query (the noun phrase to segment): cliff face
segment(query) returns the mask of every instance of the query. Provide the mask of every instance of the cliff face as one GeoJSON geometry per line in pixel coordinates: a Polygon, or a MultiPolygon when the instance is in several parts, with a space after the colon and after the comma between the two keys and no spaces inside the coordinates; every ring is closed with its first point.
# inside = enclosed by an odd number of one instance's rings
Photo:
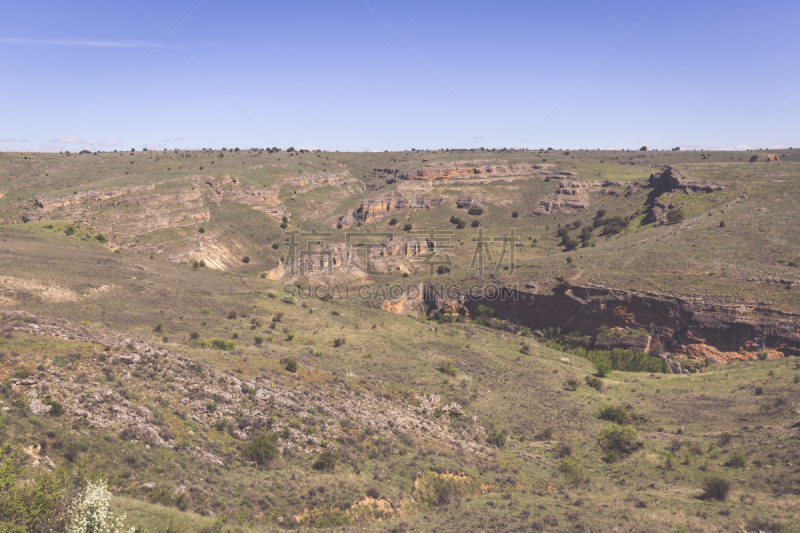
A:
{"type": "Polygon", "coordinates": [[[393,192],[377,198],[364,200],[361,205],[353,214],[354,219],[365,224],[369,224],[386,218],[396,213],[410,209],[430,209],[442,205],[446,199],[439,197],[429,197],[416,195],[412,196],[398,192],[393,192]]]}
{"type": "Polygon", "coordinates": [[[724,362],[738,360],[755,359],[759,349],[768,349],[771,357],[800,356],[800,315],[768,310],[753,306],[746,309],[740,306],[652,294],[634,294],[616,290],[586,287],[575,287],[565,291],[560,289],[550,295],[516,290],[516,299],[496,300],[468,300],[463,303],[474,314],[480,304],[495,308],[495,316],[533,328],[560,327],[562,331],[577,331],[586,335],[595,335],[600,326],[644,329],[675,353],[686,357],[724,362]]]}
{"type": "Polygon", "coordinates": [[[678,169],[669,165],[663,172],[651,174],[648,181],[648,186],[655,188],[661,188],[670,191],[680,190],[688,194],[700,192],[712,192],[726,189],[725,185],[717,182],[692,180],[687,177],[678,169]]]}

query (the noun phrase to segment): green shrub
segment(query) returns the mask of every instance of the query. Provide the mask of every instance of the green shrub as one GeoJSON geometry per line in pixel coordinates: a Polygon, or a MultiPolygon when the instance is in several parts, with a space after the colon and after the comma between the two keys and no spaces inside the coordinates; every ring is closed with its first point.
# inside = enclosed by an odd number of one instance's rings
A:
{"type": "Polygon", "coordinates": [[[594,389],[598,391],[602,391],[602,381],[600,378],[593,376],[586,376],[585,380],[586,378],[587,385],[594,389]]]}
{"type": "Polygon", "coordinates": [[[476,228],[480,226],[480,221],[476,219],[471,222],[471,227],[476,228]]]}
{"type": "Polygon", "coordinates": [[[341,315],[339,311],[333,310],[335,311],[331,311],[331,315],[334,316],[339,316],[341,315]]]}
{"type": "Polygon", "coordinates": [[[604,209],[599,209],[598,211],[597,209],[596,216],[598,218],[603,218],[605,215],[607,211],[604,209]]]}
{"type": "Polygon", "coordinates": [[[398,219],[396,218],[391,218],[389,222],[389,225],[397,225],[398,223],[398,219]]]}
{"type": "Polygon", "coordinates": [[[163,321],[159,321],[154,327],[154,332],[157,333],[163,333],[164,323],[163,321]]]}
{"type": "Polygon", "coordinates": [[[453,377],[457,374],[459,370],[455,363],[452,359],[444,359],[437,364],[436,369],[437,370],[442,373],[453,377]]]}
{"type": "Polygon", "coordinates": [[[264,339],[262,336],[255,336],[254,339],[255,344],[260,346],[263,343],[264,339]]]}
{"type": "Polygon", "coordinates": [[[312,468],[315,470],[331,471],[335,469],[336,463],[338,459],[338,454],[335,450],[327,449],[320,454],[315,462],[313,463],[312,468]]]}
{"type": "Polygon", "coordinates": [[[62,404],[52,399],[49,403],[50,407],[49,414],[52,416],[56,417],[60,416],[63,412],[63,408],[62,404]]]}
{"type": "Polygon", "coordinates": [[[675,223],[679,223],[685,220],[685,215],[681,209],[676,208],[670,210],[667,214],[667,218],[668,222],[675,224],[675,223]]]}
{"type": "Polygon", "coordinates": [[[251,440],[244,449],[243,454],[246,458],[260,465],[264,465],[276,458],[278,455],[278,435],[273,432],[265,432],[251,440]]]}
{"type": "Polygon", "coordinates": [[[764,349],[757,351],[757,356],[758,360],[763,361],[767,359],[769,355],[769,351],[765,349],[764,349]]]}
{"type": "Polygon", "coordinates": [[[614,424],[602,430],[599,436],[599,442],[602,449],[607,452],[606,457],[612,460],[606,462],[612,462],[622,455],[625,455],[633,451],[637,442],[637,434],[635,429],[629,425],[624,425],[614,424]]]}
{"type": "Polygon", "coordinates": [[[726,499],[730,488],[730,482],[717,475],[711,475],[705,480],[703,485],[704,491],[702,497],[706,499],[713,499],[721,501],[726,499]]]}
{"type": "Polygon", "coordinates": [[[411,231],[413,228],[412,224],[408,223],[410,224],[405,224],[403,228],[404,231],[411,231]]]}
{"type": "Polygon", "coordinates": [[[730,455],[726,465],[737,468],[742,468],[746,466],[748,462],[747,458],[743,452],[739,451],[734,453],[730,455]]]}
{"type": "Polygon", "coordinates": [[[558,470],[564,475],[567,482],[572,485],[580,485],[585,483],[588,481],[588,477],[584,472],[582,468],[575,460],[568,458],[563,458],[558,470]]]}
{"type": "Polygon", "coordinates": [[[513,211],[515,212],[512,212],[511,217],[513,218],[517,218],[519,217],[519,213],[517,211],[513,211]]]}
{"type": "Polygon", "coordinates": [[[757,155],[753,155],[749,158],[749,162],[755,162],[757,161],[759,156],[757,155]]]}
{"type": "Polygon", "coordinates": [[[613,369],[611,364],[605,361],[600,361],[595,363],[596,371],[597,376],[601,378],[606,376],[611,373],[613,369]]]}
{"type": "Polygon", "coordinates": [[[483,208],[474,207],[469,209],[468,213],[473,216],[479,216],[483,214],[483,208]]]}
{"type": "Polygon", "coordinates": [[[295,373],[297,370],[298,366],[296,360],[293,358],[289,358],[286,363],[285,368],[288,372],[295,373]]]}
{"type": "Polygon", "coordinates": [[[494,430],[489,433],[487,437],[487,442],[491,445],[501,448],[505,446],[507,438],[503,432],[494,430]]]}
{"type": "Polygon", "coordinates": [[[615,424],[624,425],[628,424],[630,420],[629,414],[622,407],[605,406],[599,411],[598,418],[615,423],[615,424]]]}
{"type": "Polygon", "coordinates": [[[210,346],[215,349],[227,351],[233,351],[236,347],[236,343],[231,340],[227,340],[219,338],[215,338],[207,341],[210,346]]]}

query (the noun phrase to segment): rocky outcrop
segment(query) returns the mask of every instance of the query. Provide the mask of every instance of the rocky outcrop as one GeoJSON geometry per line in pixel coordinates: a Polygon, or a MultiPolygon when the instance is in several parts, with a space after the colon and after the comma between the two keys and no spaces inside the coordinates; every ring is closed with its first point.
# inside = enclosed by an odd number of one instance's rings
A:
{"type": "Polygon", "coordinates": [[[461,176],[472,177],[478,175],[488,175],[499,176],[520,175],[532,173],[534,170],[542,168],[536,165],[518,165],[514,164],[504,165],[490,165],[469,167],[459,166],[458,164],[438,163],[428,165],[420,169],[398,173],[397,177],[402,180],[450,180],[461,176]]]}
{"type": "Polygon", "coordinates": [[[57,198],[43,198],[38,196],[33,199],[36,206],[48,211],[89,201],[103,201],[127,195],[153,190],[155,186],[154,184],[143,186],[126,188],[111,190],[92,190],[90,191],[57,198]]]}
{"type": "Polygon", "coordinates": [[[358,181],[357,179],[350,177],[350,171],[346,171],[337,174],[327,173],[305,174],[300,176],[284,179],[282,184],[295,188],[295,194],[301,194],[319,187],[332,186],[339,188],[348,183],[354,183],[358,181]]]}
{"type": "Polygon", "coordinates": [[[679,190],[687,194],[691,194],[701,192],[707,193],[726,189],[726,185],[718,182],[692,180],[688,178],[676,167],[668,166],[663,172],[657,173],[652,173],[648,180],[647,185],[652,188],[661,189],[669,192],[679,190]]]}
{"type": "Polygon", "coordinates": [[[484,208],[484,205],[477,198],[467,197],[459,197],[456,202],[456,206],[463,209],[480,208],[484,208]]]}
{"type": "Polygon", "coordinates": [[[591,286],[580,287],[574,286],[568,290],[559,289],[553,292],[539,293],[511,289],[506,297],[492,300],[486,298],[464,299],[464,304],[473,314],[481,303],[493,308],[497,317],[536,329],[560,327],[564,332],[573,331],[594,336],[601,326],[643,330],[667,347],[670,352],[694,359],[706,359],[721,362],[755,359],[759,350],[768,349],[771,357],[800,356],[800,314],[772,310],[757,304],[736,304],[704,299],[691,299],[652,293],[642,294],[591,286]]]}
{"type": "Polygon", "coordinates": [[[402,211],[413,209],[430,209],[442,205],[446,199],[439,197],[430,197],[418,195],[414,196],[395,191],[376,198],[364,200],[361,205],[353,214],[354,219],[364,224],[370,224],[382,220],[402,211]]]}

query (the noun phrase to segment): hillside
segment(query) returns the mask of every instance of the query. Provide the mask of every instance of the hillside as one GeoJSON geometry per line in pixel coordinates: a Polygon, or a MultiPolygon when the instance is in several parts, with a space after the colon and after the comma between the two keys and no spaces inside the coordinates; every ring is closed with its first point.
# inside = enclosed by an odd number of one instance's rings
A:
{"type": "Polygon", "coordinates": [[[546,151],[432,151],[352,153],[221,150],[62,154],[0,154],[0,434],[31,473],[65,469],[108,480],[114,508],[128,512],[128,523],[144,531],[264,531],[293,528],[382,531],[792,531],[798,522],[800,362],[800,243],[794,238],[800,194],[800,150],[741,152],[546,151]],[[483,273],[475,266],[476,239],[512,235],[520,240],[489,242],[483,273]],[[294,231],[310,252],[291,257],[294,231]],[[724,495],[712,494],[715,480],[731,484],[724,495]],[[425,236],[428,227],[450,232],[425,236]]]}

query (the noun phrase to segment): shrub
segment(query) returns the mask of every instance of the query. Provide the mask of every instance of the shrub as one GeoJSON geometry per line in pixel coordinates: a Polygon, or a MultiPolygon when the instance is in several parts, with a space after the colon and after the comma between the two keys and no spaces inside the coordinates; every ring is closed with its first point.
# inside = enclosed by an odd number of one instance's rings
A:
{"type": "Polygon", "coordinates": [[[479,227],[480,223],[479,220],[476,219],[471,222],[471,227],[475,228],[479,227]]]}
{"type": "Polygon", "coordinates": [[[435,369],[442,373],[453,377],[457,374],[459,370],[455,363],[452,359],[445,359],[440,361],[435,369]]]}
{"type": "Polygon", "coordinates": [[[389,220],[389,225],[396,225],[398,224],[398,220],[397,218],[393,218],[389,220]]]}
{"type": "Polygon", "coordinates": [[[740,451],[741,452],[736,452],[730,455],[726,465],[737,468],[742,468],[746,466],[748,462],[746,457],[744,453],[740,451]]]}
{"type": "Polygon", "coordinates": [[[673,223],[679,223],[685,220],[685,215],[681,209],[676,208],[670,210],[667,214],[667,218],[668,222],[673,223]]]}
{"type": "Polygon", "coordinates": [[[297,364],[296,360],[293,358],[289,358],[286,363],[285,368],[288,372],[294,373],[296,372],[298,367],[297,364]]]}
{"type": "Polygon", "coordinates": [[[758,360],[763,361],[767,359],[769,355],[769,351],[765,349],[764,349],[757,351],[757,356],[758,360]]]}
{"type": "Polygon", "coordinates": [[[199,338],[200,336],[198,332],[194,332],[190,333],[190,338],[191,340],[195,340],[199,338]]]}
{"type": "Polygon", "coordinates": [[[63,412],[63,405],[58,402],[52,399],[49,403],[50,407],[49,414],[52,416],[56,417],[60,416],[63,412]]]}
{"type": "Polygon", "coordinates": [[[315,462],[313,463],[312,468],[315,470],[331,471],[335,469],[335,466],[338,459],[338,453],[333,450],[329,449],[322,452],[315,462]]]}
{"type": "Polygon", "coordinates": [[[758,159],[758,155],[753,155],[749,158],[749,162],[756,162],[758,159]]]}
{"type": "Polygon", "coordinates": [[[404,231],[411,231],[413,227],[412,224],[408,223],[410,224],[405,224],[403,228],[404,231]]]}
{"type": "Polygon", "coordinates": [[[489,433],[487,437],[487,443],[488,443],[499,448],[503,448],[505,446],[507,438],[505,434],[502,432],[494,430],[489,433]]]}
{"type": "Polygon", "coordinates": [[[106,238],[104,235],[100,234],[99,234],[95,236],[95,239],[101,243],[105,243],[107,239],[106,238]]]}
{"type": "Polygon", "coordinates": [[[604,361],[600,361],[595,364],[597,376],[601,378],[606,376],[611,373],[613,369],[611,364],[604,361]]]}
{"type": "Polygon", "coordinates": [[[725,222],[726,221],[722,220],[719,225],[719,227],[726,227],[725,222]]]}
{"type": "Polygon", "coordinates": [[[262,336],[255,336],[254,339],[255,344],[260,346],[263,343],[264,339],[262,336]]]}
{"type": "Polygon", "coordinates": [[[198,230],[198,232],[202,234],[203,233],[205,233],[205,229],[202,227],[201,226],[198,230]]]}
{"type": "Polygon", "coordinates": [[[581,466],[575,461],[569,458],[563,458],[558,470],[564,475],[568,483],[574,485],[578,485],[588,482],[588,477],[584,472],[581,466]]]}
{"type": "Polygon", "coordinates": [[[246,458],[260,465],[264,465],[274,459],[278,456],[278,435],[273,432],[265,432],[251,440],[244,449],[243,454],[246,458]]]}
{"type": "Polygon", "coordinates": [[[603,218],[605,215],[607,211],[604,209],[599,209],[598,211],[597,209],[596,216],[598,218],[603,218]]]}
{"type": "Polygon", "coordinates": [[[598,418],[621,425],[626,425],[630,420],[629,414],[622,407],[605,406],[599,411],[598,418]]]}
{"type": "Polygon", "coordinates": [[[479,216],[483,214],[483,208],[473,207],[469,209],[468,213],[473,216],[479,216]]]}
{"type": "Polygon", "coordinates": [[[246,256],[242,258],[242,262],[246,264],[247,264],[251,261],[250,260],[249,256],[246,256]]]}
{"type": "Polygon", "coordinates": [[[122,533],[127,531],[124,523],[127,515],[116,516],[108,510],[111,497],[104,480],[97,483],[88,482],[85,490],[73,500],[70,510],[70,524],[68,529],[69,533],[122,533]]]}
{"type": "Polygon", "coordinates": [[[562,237],[566,236],[569,232],[570,228],[565,226],[557,229],[557,236],[562,237]]]}
{"type": "Polygon", "coordinates": [[[704,491],[702,497],[706,499],[713,499],[721,501],[726,499],[730,488],[730,482],[721,477],[716,475],[710,475],[704,482],[704,491]]]}
{"type": "Polygon", "coordinates": [[[574,379],[567,379],[565,383],[565,387],[569,390],[574,391],[578,389],[580,385],[580,380],[576,379],[572,378],[574,379]]]}
{"type": "Polygon", "coordinates": [[[163,321],[159,321],[154,327],[154,332],[157,333],[163,333],[164,323],[163,321]]]}
{"type": "Polygon", "coordinates": [[[279,249],[280,245],[281,244],[277,243],[278,242],[272,244],[272,248],[276,250],[279,249]]]}
{"type": "Polygon", "coordinates": [[[342,338],[338,338],[334,340],[333,346],[335,347],[339,347],[343,346],[346,342],[346,339],[342,338]]]}
{"type": "Polygon", "coordinates": [[[760,386],[756,386],[754,390],[754,395],[759,396],[763,394],[763,387],[760,386]]]}
{"type": "Polygon", "coordinates": [[[511,217],[513,218],[517,218],[519,217],[519,213],[517,211],[513,211],[515,212],[512,212],[511,217]]]}
{"type": "Polygon", "coordinates": [[[212,348],[220,350],[229,351],[234,350],[236,346],[235,342],[219,338],[214,338],[207,342],[212,348]]]}
{"type": "Polygon", "coordinates": [[[599,438],[600,446],[607,452],[616,452],[608,457],[623,455],[631,452],[635,448],[637,440],[637,434],[635,429],[629,425],[624,425],[614,424],[601,431],[599,438]]]}

